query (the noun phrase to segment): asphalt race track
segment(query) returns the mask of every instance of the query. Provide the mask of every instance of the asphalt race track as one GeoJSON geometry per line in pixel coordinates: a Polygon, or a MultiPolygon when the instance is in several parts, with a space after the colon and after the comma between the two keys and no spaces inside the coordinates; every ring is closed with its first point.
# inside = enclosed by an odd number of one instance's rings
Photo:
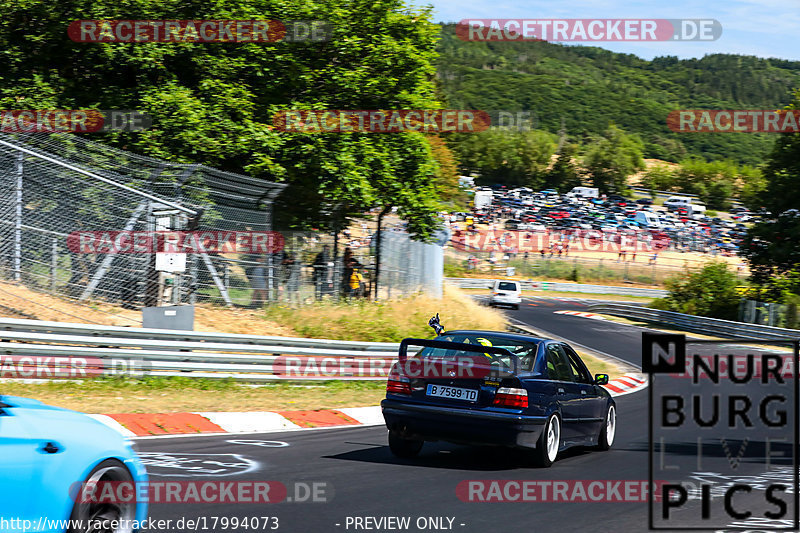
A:
{"type": "MultiPolygon", "coordinates": [[[[185,531],[193,528],[176,526],[178,520],[201,520],[195,526],[198,531],[233,531],[272,530],[293,532],[380,531],[459,531],[463,532],[512,531],[551,533],[567,531],[636,532],[648,529],[648,504],[641,501],[551,501],[495,502],[465,501],[463,487],[471,480],[561,481],[570,480],[600,481],[605,484],[623,480],[633,487],[648,480],[648,390],[618,397],[618,426],[615,444],[610,451],[572,450],[562,453],[551,469],[530,468],[523,453],[492,448],[472,448],[440,443],[426,443],[420,456],[412,460],[399,460],[390,454],[384,426],[274,433],[137,440],[137,450],[145,455],[152,481],[278,481],[288,489],[281,503],[223,503],[152,503],[151,518],[174,521],[161,531],[185,531]],[[232,528],[232,520],[261,516],[255,529],[232,528]],[[388,517],[409,518],[409,522],[396,522],[388,517]],[[222,517],[230,521],[222,528],[222,517]]],[[[621,324],[553,313],[558,310],[586,310],[582,301],[527,299],[518,311],[508,311],[512,318],[637,364],[641,362],[641,329],[621,324]]],[[[718,453],[702,466],[709,472],[721,472],[728,459],[718,453]]],[[[679,512],[696,516],[699,503],[693,499],[679,512]]],[[[741,505],[756,499],[763,502],[763,491],[736,499],[741,505]]],[[[754,469],[749,475],[761,474],[761,464],[754,469]]],[[[742,445],[730,443],[735,455],[742,445]]],[[[690,443],[695,437],[687,434],[685,440],[690,443]]],[[[684,453],[691,460],[691,451],[684,453]]]]}

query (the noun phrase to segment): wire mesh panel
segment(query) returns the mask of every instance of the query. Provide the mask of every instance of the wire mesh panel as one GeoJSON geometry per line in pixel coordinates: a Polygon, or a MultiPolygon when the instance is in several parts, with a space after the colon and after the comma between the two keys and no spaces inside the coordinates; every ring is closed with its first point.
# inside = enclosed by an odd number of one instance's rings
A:
{"type": "MultiPolygon", "coordinates": [[[[21,282],[29,287],[82,301],[101,299],[132,308],[155,305],[159,284],[164,282],[155,270],[153,249],[139,254],[123,246],[118,236],[166,229],[183,230],[195,220],[194,230],[218,230],[237,232],[270,230],[270,204],[285,186],[198,165],[177,164],[141,156],[68,135],[38,134],[0,134],[0,278],[21,282]],[[168,228],[162,225],[167,212],[168,228]]],[[[220,268],[225,256],[211,253],[187,254],[187,270],[170,277],[170,303],[186,303],[204,299],[234,303],[226,289],[220,268]]],[[[263,257],[258,260],[265,265],[269,258],[263,257]]]]}
{"type": "Polygon", "coordinates": [[[276,245],[264,250],[241,242],[242,235],[271,233],[271,206],[284,185],[199,165],[173,163],[138,155],[67,134],[0,134],[0,279],[19,282],[28,288],[85,303],[97,299],[131,309],[157,305],[200,303],[259,307],[270,301],[298,305],[326,299],[396,297],[424,290],[436,295],[441,294],[441,247],[414,242],[394,223],[385,227],[379,292],[375,288],[375,224],[371,214],[335,236],[326,232],[283,232],[276,245]],[[169,273],[157,264],[160,248],[147,240],[141,249],[136,244],[138,237],[164,231],[182,231],[184,235],[214,235],[218,239],[228,239],[226,246],[181,252],[180,267],[169,273]]]}

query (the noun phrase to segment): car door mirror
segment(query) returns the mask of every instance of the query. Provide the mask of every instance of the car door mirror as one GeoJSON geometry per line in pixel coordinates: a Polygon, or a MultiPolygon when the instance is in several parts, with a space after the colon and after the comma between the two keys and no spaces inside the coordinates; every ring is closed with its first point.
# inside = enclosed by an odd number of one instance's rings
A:
{"type": "Polygon", "coordinates": [[[596,374],[595,377],[595,384],[598,385],[604,385],[608,384],[609,380],[609,376],[606,374],[596,374]]]}

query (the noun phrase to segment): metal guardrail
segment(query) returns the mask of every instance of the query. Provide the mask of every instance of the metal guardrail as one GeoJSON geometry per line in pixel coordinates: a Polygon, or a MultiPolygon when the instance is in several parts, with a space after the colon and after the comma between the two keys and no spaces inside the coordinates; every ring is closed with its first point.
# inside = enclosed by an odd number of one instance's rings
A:
{"type": "MultiPolygon", "coordinates": [[[[518,280],[523,290],[545,290],[584,293],[651,297],[656,298],[666,296],[668,291],[660,289],[655,289],[631,287],[608,286],[598,285],[527,280],[518,280]]],[[[462,288],[471,288],[490,289],[495,279],[485,278],[445,278],[446,281],[453,283],[462,288]]]]}
{"type": "Polygon", "coordinates": [[[587,307],[589,311],[674,326],[686,331],[725,338],[725,337],[742,338],[759,338],[767,340],[795,340],[800,339],[800,330],[797,330],[702,317],[632,305],[618,304],[598,304],[587,307]]]}
{"type": "Polygon", "coordinates": [[[396,358],[399,344],[199,332],[104,326],[5,318],[0,318],[0,378],[50,379],[57,378],[82,378],[100,375],[165,376],[199,377],[216,379],[229,378],[245,381],[304,380],[385,380],[396,358]]]}
{"type": "MultiPolygon", "coordinates": [[[[384,381],[397,358],[399,344],[232,334],[105,326],[6,318],[0,317],[0,379],[78,379],[100,376],[150,376],[221,379],[226,378],[249,382],[290,381],[369,380],[384,381]]],[[[509,330],[532,334],[528,331],[511,326],[509,330]]]]}
{"type": "Polygon", "coordinates": [[[99,325],[90,325],[74,323],[10,318],[0,317],[0,336],[3,331],[36,332],[42,333],[86,335],[98,337],[117,337],[132,339],[168,340],[190,342],[210,342],[259,345],[311,347],[342,349],[360,351],[381,351],[396,352],[400,344],[392,343],[315,339],[244,334],[236,334],[140,328],[99,325]]]}

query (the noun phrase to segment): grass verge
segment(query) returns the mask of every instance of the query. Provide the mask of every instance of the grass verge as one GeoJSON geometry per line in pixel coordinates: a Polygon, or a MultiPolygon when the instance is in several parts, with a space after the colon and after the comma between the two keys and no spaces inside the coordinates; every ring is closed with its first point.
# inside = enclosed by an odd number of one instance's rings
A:
{"type": "Polygon", "coordinates": [[[456,288],[445,286],[443,299],[438,299],[422,294],[396,300],[376,302],[361,300],[354,300],[347,302],[321,302],[299,308],[272,306],[265,310],[267,320],[294,330],[295,334],[302,337],[381,342],[398,342],[407,337],[430,338],[432,331],[427,324],[430,317],[439,312],[443,324],[448,330],[461,329],[505,330],[506,320],[502,312],[483,306],[456,288]]]}
{"type": "Polygon", "coordinates": [[[4,382],[2,386],[4,394],[35,398],[47,404],[90,413],[153,413],[207,411],[234,411],[239,412],[288,410],[303,410],[377,405],[385,394],[385,381],[329,382],[302,384],[277,383],[254,387],[225,380],[192,379],[186,378],[106,379],[102,378],[80,381],[36,383],[4,382]]]}

